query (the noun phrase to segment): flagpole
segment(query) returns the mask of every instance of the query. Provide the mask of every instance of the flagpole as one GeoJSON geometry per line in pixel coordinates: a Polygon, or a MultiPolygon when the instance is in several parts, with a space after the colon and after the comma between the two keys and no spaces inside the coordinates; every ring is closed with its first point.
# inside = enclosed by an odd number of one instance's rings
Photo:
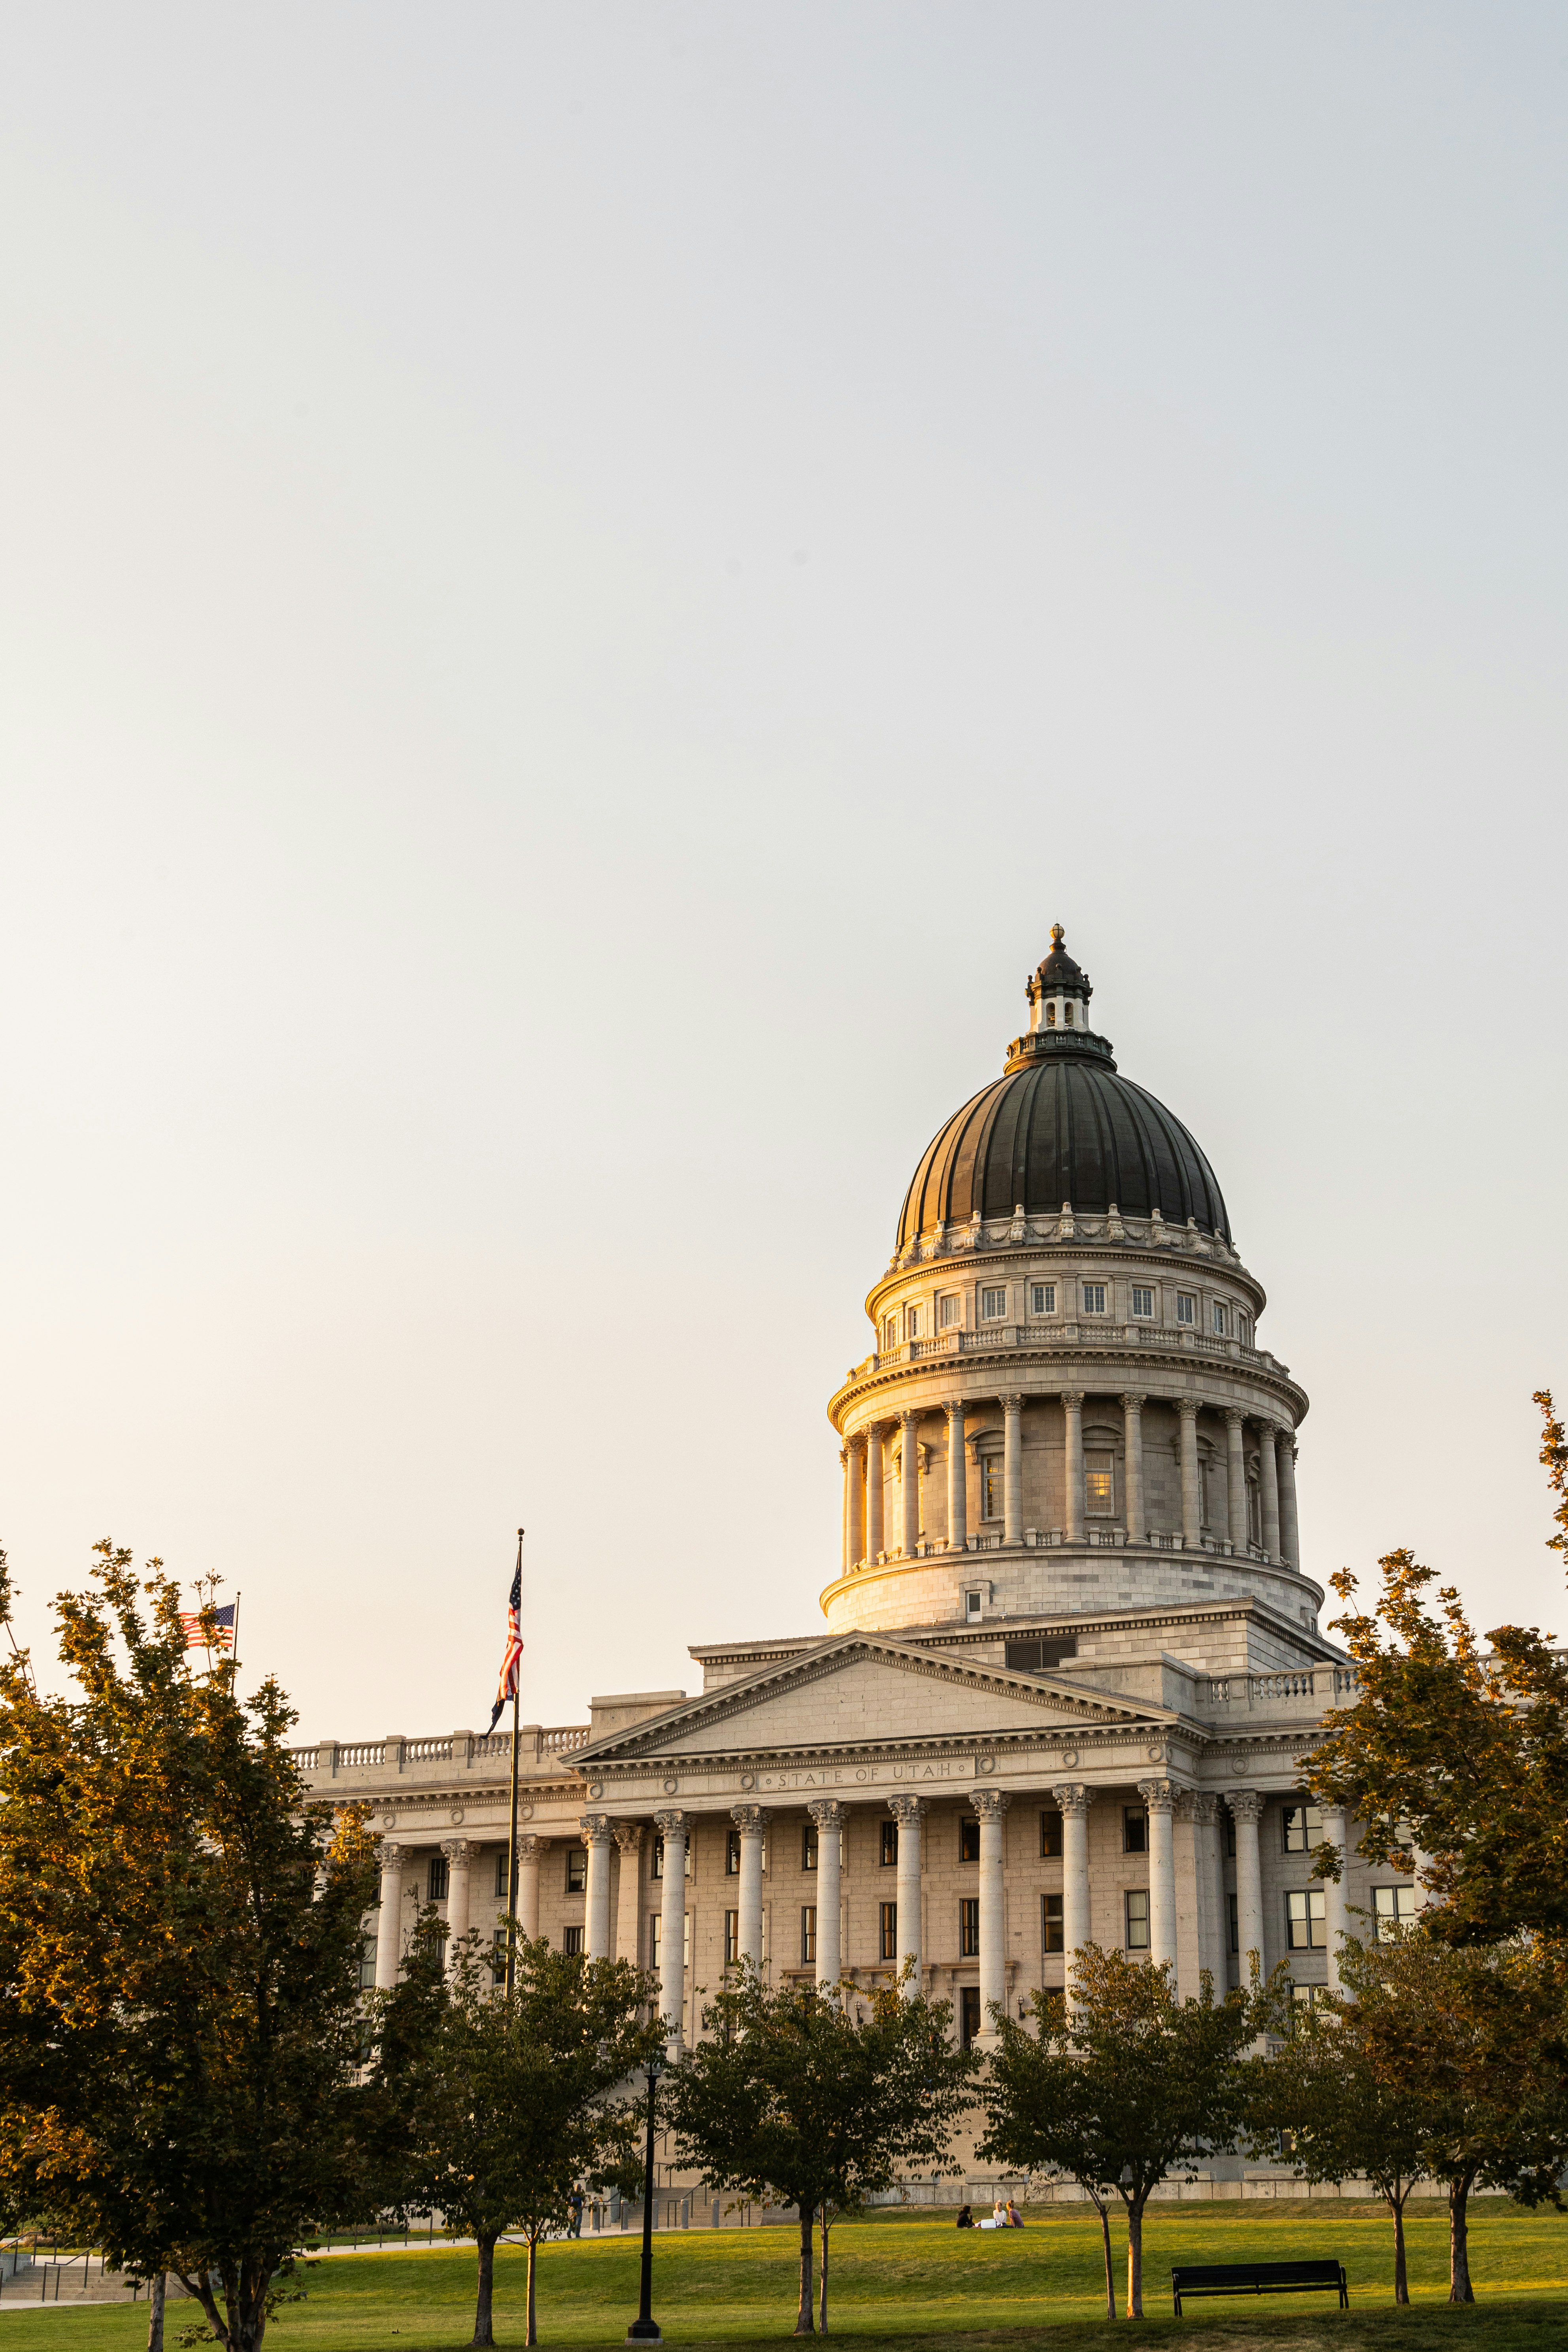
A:
{"type": "Polygon", "coordinates": [[[239,1607],[241,1595],[237,1591],[235,1604],[235,1613],[232,1635],[232,1652],[237,1677],[239,1665],[237,1633],[239,1616],[239,1607]]]}
{"type": "MultiPolygon", "coordinates": [[[[514,1989],[518,1925],[516,1914],[519,1885],[518,1838],[521,1657],[514,1670],[513,1710],[511,1738],[508,1885],[508,1937],[505,1984],[505,1993],[510,2000],[514,1989]]],[[[520,1580],[524,1529],[518,1529],[517,1573],[520,1580]]]]}

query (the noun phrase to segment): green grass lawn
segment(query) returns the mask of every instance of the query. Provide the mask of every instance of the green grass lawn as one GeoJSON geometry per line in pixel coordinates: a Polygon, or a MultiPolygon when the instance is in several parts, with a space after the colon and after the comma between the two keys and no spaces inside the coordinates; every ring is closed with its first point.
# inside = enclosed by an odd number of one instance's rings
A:
{"type": "MultiPolygon", "coordinates": [[[[1466,2311],[1447,2308],[1447,2219],[1441,2206],[1418,2213],[1409,2227],[1413,2311],[1392,2306],[1390,2228],[1380,2210],[1355,2204],[1258,2202],[1154,2206],[1145,2225],[1147,2331],[1201,2331],[1207,2352],[1244,2352],[1253,2345],[1290,2352],[1379,2352],[1384,2344],[1414,2352],[1462,2344],[1484,2352],[1542,2352],[1568,2344],[1568,2216],[1526,2212],[1489,2200],[1474,2208],[1471,2258],[1479,2305],[1466,2311]],[[1168,2273],[1173,2263],[1315,2257],[1343,2260],[1352,2285],[1351,2313],[1318,2296],[1200,2305],[1179,2324],[1172,2318],[1168,2273]]],[[[1008,2352],[1049,2329],[1069,2329],[1072,2352],[1102,2352],[1123,2335],[1105,2324],[1099,2235],[1090,2208],[1037,2210],[1022,2233],[957,2232],[951,2223],[896,2215],[840,2226],[833,2237],[834,2332],[888,2346],[918,2345],[923,2352],[1008,2352]]],[[[459,2252],[332,2256],[308,2273],[309,2300],[282,2312],[268,2336],[278,2352],[458,2352],[471,2335],[474,2255],[459,2252]]],[[[655,2239],[655,2313],[669,2342],[737,2346],[789,2336],[794,2320],[798,2239],[793,2227],[663,2234],[655,2239]]],[[[638,2241],[618,2238],[542,2249],[538,2310],[542,2345],[618,2345],[637,2308],[638,2241]]],[[[145,2342],[145,2305],[0,2312],[0,2352],[127,2352],[145,2342]]],[[[507,2347],[523,2343],[523,2256],[503,2249],[497,2256],[496,2336],[507,2347]]],[[[170,2352],[194,2307],[170,2305],[170,2352]]]]}

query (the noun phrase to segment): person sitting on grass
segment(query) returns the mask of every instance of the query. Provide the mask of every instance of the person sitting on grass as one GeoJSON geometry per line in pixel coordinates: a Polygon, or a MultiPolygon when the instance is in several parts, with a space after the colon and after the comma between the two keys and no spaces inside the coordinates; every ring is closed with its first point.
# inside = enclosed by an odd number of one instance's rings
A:
{"type": "Polygon", "coordinates": [[[960,2210],[955,2226],[962,2230],[968,2229],[972,2230],[974,2226],[971,2206],[966,2202],[960,2210]]]}
{"type": "Polygon", "coordinates": [[[1009,2196],[1005,2207],[1005,2226],[1016,2229],[1024,2227],[1022,2217],[1013,2199],[1009,2196]]]}

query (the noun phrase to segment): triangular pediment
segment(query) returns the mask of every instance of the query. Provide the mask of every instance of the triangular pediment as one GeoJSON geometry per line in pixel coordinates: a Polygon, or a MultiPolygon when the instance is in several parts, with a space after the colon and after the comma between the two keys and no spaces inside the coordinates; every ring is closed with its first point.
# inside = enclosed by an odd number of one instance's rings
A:
{"type": "Polygon", "coordinates": [[[728,1757],[766,1750],[848,1749],[910,1741],[1004,1738],[1175,1721],[1169,1710],[1091,1691],[1059,1675],[1015,1672],[869,1635],[839,1636],[579,1750],[577,1764],[728,1757]]]}

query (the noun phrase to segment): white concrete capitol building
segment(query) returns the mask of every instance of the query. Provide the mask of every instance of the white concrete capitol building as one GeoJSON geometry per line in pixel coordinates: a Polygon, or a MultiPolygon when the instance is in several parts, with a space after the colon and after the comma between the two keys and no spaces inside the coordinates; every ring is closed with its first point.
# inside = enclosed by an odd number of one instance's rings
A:
{"type": "MultiPolygon", "coordinates": [[[[1026,989],[1028,1016],[998,1076],[946,1121],[922,1155],[902,1206],[891,1260],[867,1299],[874,1345],[829,1401],[844,1470],[843,1550],[813,1632],[691,1648],[703,1687],[595,1697],[588,1724],[521,1732],[521,1920],[530,1934],[658,1969],[667,2013],[689,2038],[728,1962],[752,1955],[771,1976],[875,1983],[910,1960],[967,2041],[990,2042],[993,2005],[1018,2017],[1087,1940],[1173,1965],[1181,1991],[1238,1980],[1250,1951],[1288,1965],[1301,1999],[1329,1980],[1348,1906],[1396,1916],[1411,1906],[1411,1881],[1374,1885],[1353,1855],[1340,1885],[1313,1881],[1309,1849],[1347,1828],[1306,1802],[1300,1774],[1321,1717],[1352,1685],[1344,1656],[1318,1631],[1322,1591],[1302,1570],[1295,1465],[1307,1395],[1259,1337],[1266,1293],[1237,1251],[1215,1173],[1184,1124],[1120,1070],[1089,1017],[1090,986],[1057,929],[1026,989]]],[[[320,1744],[299,1753],[311,1791],[369,1803],[384,1842],[375,1981],[391,1983],[419,1902],[436,1902],[452,1930],[491,1932],[504,1907],[510,1738],[458,1732],[320,1744]]]]}

